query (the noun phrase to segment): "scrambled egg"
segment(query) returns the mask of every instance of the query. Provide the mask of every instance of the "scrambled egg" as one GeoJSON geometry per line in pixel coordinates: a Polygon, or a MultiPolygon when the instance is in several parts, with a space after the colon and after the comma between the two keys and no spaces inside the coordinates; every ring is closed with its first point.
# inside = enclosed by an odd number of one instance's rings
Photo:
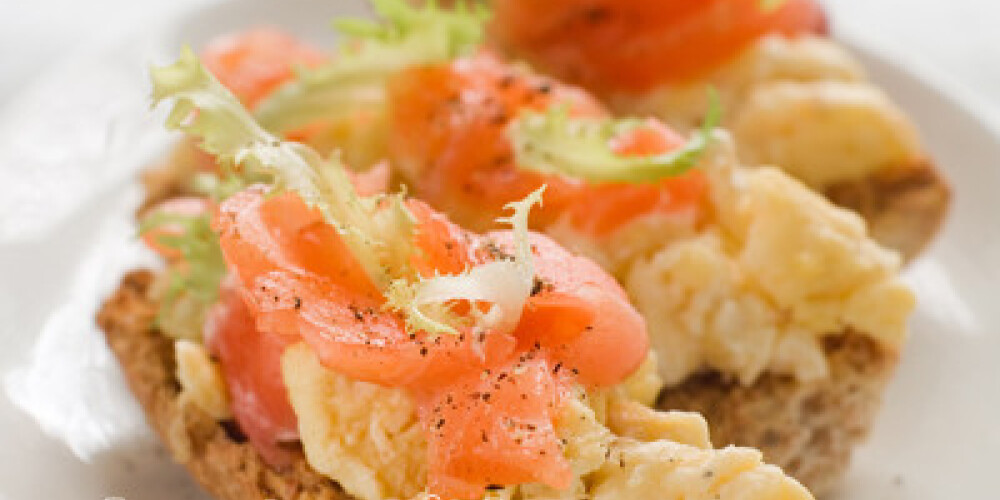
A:
{"type": "Polygon", "coordinates": [[[885,94],[871,85],[831,81],[827,82],[779,82],[760,85],[740,106],[729,123],[738,144],[743,161],[752,165],[765,164],[780,165],[788,172],[814,188],[822,188],[844,182],[863,178],[881,170],[910,164],[920,160],[921,152],[916,132],[902,112],[891,103],[885,94]]]}
{"type": "Polygon", "coordinates": [[[707,425],[701,415],[681,412],[659,412],[625,399],[612,397],[607,427],[586,417],[588,409],[574,404],[568,410],[568,418],[582,422],[578,435],[601,436],[608,442],[606,455],[597,468],[590,471],[585,480],[589,486],[586,498],[604,500],[669,498],[700,499],[808,499],[813,498],[805,488],[774,466],[764,464],[760,452],[754,449],[730,447],[714,451],[710,446],[707,425]]]}
{"type": "Polygon", "coordinates": [[[298,418],[301,441],[309,464],[317,471],[336,481],[350,494],[362,500],[404,499],[414,497],[423,490],[426,483],[426,442],[418,420],[414,403],[405,391],[353,380],[324,368],[312,350],[306,344],[297,344],[288,348],[282,357],[282,372],[292,406],[298,418]]]}
{"type": "MultiPolygon", "coordinates": [[[[808,500],[812,497],[799,483],[783,474],[778,468],[764,464],[759,451],[732,447],[714,451],[710,446],[706,422],[697,414],[678,412],[660,413],[632,400],[629,393],[651,376],[641,370],[631,383],[589,395],[581,392],[567,405],[556,426],[565,444],[564,451],[576,476],[572,487],[562,492],[539,484],[513,486],[488,493],[487,499],[558,500],[657,500],[663,498],[752,500],[757,499],[808,500]]],[[[419,428],[414,405],[405,392],[354,381],[323,368],[314,353],[302,343],[288,349],[282,359],[283,373],[293,406],[300,421],[301,438],[310,466],[341,484],[347,492],[362,500],[410,499],[428,500],[432,497],[422,490],[426,480],[426,446],[419,428]]]]}
{"type": "Polygon", "coordinates": [[[571,251],[587,257],[618,278],[627,270],[624,266],[641,256],[654,252],[670,242],[683,240],[696,235],[699,218],[696,210],[683,210],[675,213],[661,214],[652,214],[640,217],[615,231],[612,236],[613,243],[585,234],[580,234],[569,218],[559,218],[544,229],[545,233],[571,251]]]}
{"type": "Polygon", "coordinates": [[[882,92],[866,81],[860,65],[834,42],[825,38],[808,36],[791,39],[776,35],[763,38],[731,61],[696,83],[664,86],[641,95],[616,95],[609,98],[616,110],[630,114],[656,115],[683,132],[699,126],[707,108],[706,89],[710,86],[718,90],[726,118],[724,125],[733,131],[743,159],[749,165],[779,165],[814,188],[823,188],[839,182],[859,179],[882,169],[910,164],[923,156],[915,130],[903,114],[882,92]]]}
{"type": "Polygon", "coordinates": [[[655,351],[650,351],[646,359],[635,372],[619,384],[620,390],[631,399],[647,406],[654,406],[656,401],[663,386],[663,381],[659,374],[658,367],[658,359],[655,351]]]}
{"type": "Polygon", "coordinates": [[[673,385],[706,366],[736,376],[742,383],[751,384],[766,370],[794,375],[803,382],[828,377],[828,368],[821,344],[822,337],[852,329],[895,349],[905,338],[907,319],[915,304],[911,291],[897,278],[901,259],[868,238],[863,220],[854,213],[840,209],[775,168],[739,168],[729,138],[721,132],[701,167],[708,177],[709,195],[700,220],[660,216],[638,223],[639,231],[627,226],[603,242],[574,233],[565,223],[549,233],[565,245],[594,257],[619,278],[647,322],[652,345],[659,358],[659,371],[666,384],[673,385]],[[655,228],[658,219],[663,225],[662,231],[655,228]]]}
{"type": "Polygon", "coordinates": [[[181,401],[187,404],[193,404],[217,420],[223,420],[231,417],[229,402],[225,384],[220,367],[211,359],[207,351],[201,344],[187,340],[179,340],[174,343],[176,365],[176,375],[181,387],[181,401]]]}

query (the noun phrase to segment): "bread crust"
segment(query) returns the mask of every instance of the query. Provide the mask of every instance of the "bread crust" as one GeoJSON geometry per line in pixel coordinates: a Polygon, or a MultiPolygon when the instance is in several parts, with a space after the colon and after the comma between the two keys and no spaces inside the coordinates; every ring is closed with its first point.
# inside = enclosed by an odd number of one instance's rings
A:
{"type": "Polygon", "coordinates": [[[787,473],[801,482],[818,497],[826,494],[836,485],[847,469],[853,449],[866,438],[881,404],[882,396],[897,364],[898,355],[867,336],[852,331],[824,338],[824,346],[830,368],[830,378],[810,383],[797,382],[793,377],[766,373],[750,386],[743,386],[738,381],[714,371],[697,374],[661,393],[658,403],[660,409],[700,412],[708,421],[713,444],[717,446],[735,445],[761,449],[767,462],[779,466],[787,473]]]}
{"type": "Polygon", "coordinates": [[[882,170],[862,179],[836,184],[825,189],[824,194],[835,204],[858,212],[867,222],[871,237],[883,245],[899,251],[907,262],[919,255],[934,238],[942,225],[948,213],[952,196],[952,189],[933,164],[926,160],[911,164],[882,170]]]}
{"type": "Polygon", "coordinates": [[[311,469],[299,452],[290,466],[279,471],[265,464],[253,447],[240,436],[235,424],[217,421],[193,405],[183,404],[180,398],[180,386],[176,380],[173,341],[160,333],[153,325],[158,305],[149,292],[155,277],[151,271],[132,271],[124,277],[118,290],[105,302],[97,317],[98,323],[105,333],[107,341],[122,367],[129,386],[142,406],[149,422],[175,460],[184,465],[205,490],[220,500],[348,500],[353,499],[334,482],[311,469]]]}

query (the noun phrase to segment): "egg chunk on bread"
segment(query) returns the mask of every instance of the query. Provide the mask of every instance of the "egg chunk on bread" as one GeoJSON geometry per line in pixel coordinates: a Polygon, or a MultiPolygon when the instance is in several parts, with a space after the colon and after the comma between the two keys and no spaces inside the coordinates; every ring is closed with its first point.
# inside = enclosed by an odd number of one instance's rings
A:
{"type": "Polygon", "coordinates": [[[706,88],[716,89],[725,110],[725,126],[732,131],[742,161],[748,165],[769,165],[779,167],[838,204],[859,212],[868,224],[873,238],[911,260],[930,242],[944,220],[951,197],[950,188],[934,166],[911,121],[885,92],[869,81],[860,63],[835,40],[810,34],[792,38],[772,34],[759,39],[710,73],[692,81],[666,84],[641,92],[610,92],[606,99],[616,111],[628,115],[653,115],[681,130],[691,130],[700,125],[708,107],[706,88]]]}

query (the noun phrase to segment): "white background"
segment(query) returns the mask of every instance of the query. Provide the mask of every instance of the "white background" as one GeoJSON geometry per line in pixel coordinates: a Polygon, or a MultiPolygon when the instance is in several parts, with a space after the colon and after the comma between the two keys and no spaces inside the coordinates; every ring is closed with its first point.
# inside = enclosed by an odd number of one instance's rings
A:
{"type": "MultiPolygon", "coordinates": [[[[857,32],[911,59],[917,59],[940,70],[982,98],[983,106],[989,107],[994,117],[1000,117],[1000,3],[996,0],[825,0],[834,17],[834,25],[857,32]]],[[[11,3],[0,18],[0,110],[17,95],[17,89],[27,85],[53,61],[71,56],[76,47],[118,38],[169,12],[207,0],[2,0],[11,3]]]]}

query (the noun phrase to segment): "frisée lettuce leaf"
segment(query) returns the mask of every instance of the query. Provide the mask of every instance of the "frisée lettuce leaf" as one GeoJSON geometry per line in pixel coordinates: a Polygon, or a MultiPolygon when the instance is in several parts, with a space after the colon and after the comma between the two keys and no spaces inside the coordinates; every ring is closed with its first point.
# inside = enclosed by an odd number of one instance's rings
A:
{"type": "Polygon", "coordinates": [[[407,272],[412,243],[413,218],[402,204],[402,197],[362,197],[357,194],[346,170],[336,157],[326,159],[305,145],[283,141],[262,128],[229,90],[222,85],[208,72],[190,49],[184,49],[178,61],[171,65],[152,69],[153,99],[158,103],[169,98],[175,100],[166,123],[168,128],[181,130],[199,139],[201,148],[214,155],[221,164],[251,178],[270,178],[275,190],[293,190],[308,204],[317,208],[331,225],[335,227],[374,283],[386,287],[393,277],[407,272]]]}
{"type": "Polygon", "coordinates": [[[470,52],[482,44],[488,11],[481,3],[458,2],[453,9],[440,8],[433,0],[422,7],[415,7],[405,0],[372,0],[373,7],[380,20],[343,19],[335,21],[334,25],[344,38],[337,53],[329,63],[313,69],[300,68],[295,79],[284,85],[258,105],[255,113],[261,124],[268,130],[280,134],[306,126],[318,121],[334,121],[351,117],[361,109],[370,110],[385,104],[385,84],[390,76],[408,67],[450,60],[470,52]]]}
{"type": "Polygon", "coordinates": [[[542,202],[544,185],[523,200],[508,204],[507,208],[513,210],[513,215],[498,220],[511,225],[514,235],[514,256],[510,259],[497,260],[473,267],[458,275],[450,276],[441,276],[413,281],[396,280],[386,293],[388,307],[403,313],[411,329],[438,334],[457,334],[456,325],[471,325],[496,331],[509,332],[515,328],[534,284],[535,272],[529,239],[528,216],[532,207],[542,202]],[[477,307],[468,307],[470,316],[455,315],[447,305],[459,300],[488,305],[484,313],[477,307]]]}
{"type": "Polygon", "coordinates": [[[612,148],[613,140],[642,125],[644,121],[636,119],[572,118],[565,106],[554,106],[545,111],[526,111],[509,125],[507,133],[513,147],[518,167],[544,174],[559,175],[596,182],[648,183],[679,175],[696,166],[712,141],[714,132],[721,119],[721,109],[716,93],[710,92],[710,108],[702,126],[681,148],[662,154],[639,156],[618,154],[612,148]]]}
{"type": "Polygon", "coordinates": [[[167,284],[156,320],[158,327],[172,337],[196,340],[201,338],[202,329],[209,309],[217,301],[220,284],[227,272],[217,235],[211,230],[209,214],[187,215],[154,211],[140,222],[140,234],[163,228],[170,228],[167,232],[156,237],[158,244],[177,251],[184,265],[171,266],[167,274],[167,284]]]}

